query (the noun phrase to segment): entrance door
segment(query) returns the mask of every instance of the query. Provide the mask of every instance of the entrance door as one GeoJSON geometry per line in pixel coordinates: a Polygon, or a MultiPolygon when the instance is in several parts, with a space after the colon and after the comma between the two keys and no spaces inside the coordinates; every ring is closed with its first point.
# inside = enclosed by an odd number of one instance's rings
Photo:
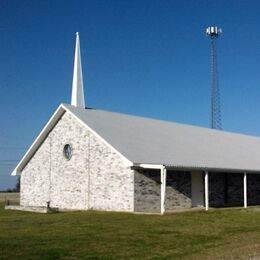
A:
{"type": "Polygon", "coordinates": [[[191,173],[192,185],[192,206],[195,207],[202,207],[204,206],[203,191],[203,183],[202,172],[193,172],[191,173]]]}

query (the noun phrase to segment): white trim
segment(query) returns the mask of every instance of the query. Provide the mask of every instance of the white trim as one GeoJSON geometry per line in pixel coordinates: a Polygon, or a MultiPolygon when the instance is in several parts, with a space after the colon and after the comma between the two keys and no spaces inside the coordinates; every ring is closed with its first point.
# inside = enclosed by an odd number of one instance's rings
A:
{"type": "Polygon", "coordinates": [[[205,185],[205,210],[208,211],[209,207],[209,193],[208,178],[208,173],[209,172],[205,171],[205,175],[204,179],[205,185]]]}
{"type": "Polygon", "coordinates": [[[61,104],[56,110],[45,126],[41,131],[34,141],[25,154],[19,162],[11,174],[13,176],[19,175],[21,172],[21,171],[30,159],[38,148],[39,146],[44,140],[46,136],[55,125],[56,123],[66,110],[65,110],[63,105],[61,104]]]}
{"type": "Polygon", "coordinates": [[[160,190],[160,213],[163,215],[165,211],[165,201],[166,191],[166,187],[167,171],[165,166],[164,165],[156,164],[136,164],[134,165],[145,169],[156,169],[160,170],[160,183],[161,181],[160,190]]]}
{"type": "Polygon", "coordinates": [[[90,131],[93,134],[100,139],[103,143],[109,147],[121,157],[125,162],[126,166],[130,167],[134,164],[130,161],[105,140],[86,124],[83,122],[75,115],[68,109],[62,104],[56,109],[56,110],[52,116],[36,138],[25,154],[19,162],[11,174],[13,176],[20,175],[20,174],[22,170],[31,158],[41,144],[44,140],[47,135],[52,129],[63,114],[66,112],[70,113],[74,118],[90,131]]]}
{"type": "Polygon", "coordinates": [[[163,165],[157,164],[139,164],[138,166],[142,168],[149,169],[162,169],[163,167],[163,165]]]}
{"type": "Polygon", "coordinates": [[[244,208],[247,208],[247,173],[244,173],[243,183],[244,189],[244,208]]]}
{"type": "Polygon", "coordinates": [[[75,119],[85,127],[93,134],[97,137],[106,145],[119,155],[125,162],[126,166],[130,166],[129,167],[133,166],[133,163],[129,160],[123,155],[115,148],[104,139],[91,128],[84,122],[80,119],[72,112],[64,106],[62,105],[61,105],[66,111],[67,112],[72,115],[75,119]]]}

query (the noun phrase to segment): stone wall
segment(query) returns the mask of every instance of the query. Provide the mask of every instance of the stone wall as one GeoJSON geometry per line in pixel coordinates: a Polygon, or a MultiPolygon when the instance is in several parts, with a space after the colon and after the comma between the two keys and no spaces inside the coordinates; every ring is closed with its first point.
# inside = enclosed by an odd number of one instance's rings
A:
{"type": "Polygon", "coordinates": [[[124,165],[126,164],[119,155],[101,142],[100,142],[98,138],[91,134],[90,141],[90,149],[91,151],[89,159],[90,164],[89,173],[89,208],[91,209],[115,211],[134,211],[134,171],[124,165]]]}
{"type": "Polygon", "coordinates": [[[247,185],[248,201],[248,205],[260,205],[260,174],[247,174],[247,185]]]}
{"type": "MultiPolygon", "coordinates": [[[[161,191],[160,170],[140,170],[135,173],[135,182],[134,210],[141,212],[160,212],[161,206],[161,191]]],[[[165,210],[171,210],[181,208],[191,208],[191,177],[190,173],[186,172],[167,171],[166,189],[165,202],[165,210]]]]}
{"type": "Polygon", "coordinates": [[[98,138],[83,126],[69,113],[65,113],[47,137],[23,170],[21,177],[21,206],[46,206],[48,200],[52,207],[58,207],[64,209],[94,209],[128,211],[133,211],[133,172],[130,168],[125,166],[123,159],[109,147],[108,147],[98,138]],[[68,160],[63,156],[63,148],[65,144],[71,144],[73,151],[72,159],[68,160]]]}
{"type": "Polygon", "coordinates": [[[182,208],[191,208],[192,205],[191,200],[191,175],[189,172],[175,171],[167,171],[166,189],[165,206],[165,210],[170,210],[182,208]]]}
{"type": "MultiPolygon", "coordinates": [[[[243,174],[241,173],[211,173],[213,172],[209,173],[209,206],[211,207],[238,206],[243,206],[244,201],[243,192],[243,174]]],[[[248,191],[250,194],[250,189],[248,186],[248,191]]]]}
{"type": "Polygon", "coordinates": [[[224,207],[226,202],[226,174],[224,173],[214,173],[210,172],[209,175],[209,206],[212,207],[224,207]]]}
{"type": "Polygon", "coordinates": [[[141,212],[155,212],[160,213],[161,207],[161,187],[160,174],[160,170],[137,170],[135,171],[134,182],[134,211],[141,212]]]}
{"type": "MultiPolygon", "coordinates": [[[[209,203],[210,207],[240,206],[244,206],[244,201],[243,178],[243,173],[209,173],[209,203]]],[[[247,174],[247,195],[248,205],[260,205],[260,174],[247,174]]]]}
{"type": "Polygon", "coordinates": [[[50,201],[50,189],[51,181],[50,183],[51,163],[50,156],[51,144],[50,139],[47,137],[43,143],[38,149],[34,155],[22,171],[21,175],[20,186],[20,206],[46,206],[48,201],[50,201]]]}
{"type": "Polygon", "coordinates": [[[227,173],[227,182],[226,187],[227,185],[227,190],[226,194],[227,194],[226,202],[226,206],[243,206],[244,201],[243,184],[243,174],[241,173],[227,173]]]}

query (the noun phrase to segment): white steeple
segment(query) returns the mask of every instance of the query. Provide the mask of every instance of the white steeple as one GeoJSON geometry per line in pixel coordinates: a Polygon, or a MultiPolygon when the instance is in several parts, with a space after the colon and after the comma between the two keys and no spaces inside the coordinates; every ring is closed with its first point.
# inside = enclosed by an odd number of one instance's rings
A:
{"type": "Polygon", "coordinates": [[[84,89],[83,82],[82,69],[81,64],[80,45],[79,34],[77,31],[76,36],[76,40],[75,55],[74,64],[73,79],[72,88],[71,105],[78,107],[85,108],[84,89]]]}

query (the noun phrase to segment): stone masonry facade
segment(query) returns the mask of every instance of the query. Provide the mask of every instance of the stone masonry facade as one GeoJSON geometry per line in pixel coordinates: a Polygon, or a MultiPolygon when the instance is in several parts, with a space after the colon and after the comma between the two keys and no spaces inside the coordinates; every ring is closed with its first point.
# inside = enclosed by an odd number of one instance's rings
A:
{"type": "MultiPolygon", "coordinates": [[[[66,111],[51,131],[22,171],[21,178],[21,185],[20,202],[22,207],[45,207],[49,201],[51,207],[67,209],[122,211],[153,212],[159,213],[161,208],[161,183],[159,170],[134,170],[127,166],[123,158],[97,136],[80,123],[74,116],[66,111]],[[64,157],[63,149],[66,144],[70,144],[72,148],[72,156],[69,161],[64,157]]],[[[209,207],[243,206],[243,174],[239,173],[210,173],[209,174],[209,207]]],[[[169,211],[180,208],[188,208],[192,207],[191,185],[191,174],[188,172],[167,170],[165,209],[169,211]]],[[[260,205],[260,174],[247,174],[248,205],[260,205]]]]}
{"type": "MultiPolygon", "coordinates": [[[[161,191],[160,170],[140,170],[135,172],[135,181],[134,210],[141,212],[160,212],[161,206],[161,191]]],[[[191,176],[189,172],[167,171],[166,189],[165,202],[165,209],[166,211],[183,208],[191,208],[191,176]]]]}
{"type": "Polygon", "coordinates": [[[191,192],[191,176],[190,172],[176,171],[167,171],[166,191],[165,204],[165,210],[172,210],[177,209],[190,208],[192,207],[191,192]]]}
{"type": "MultiPolygon", "coordinates": [[[[243,180],[243,173],[209,173],[209,207],[218,207],[243,206],[244,201],[243,180]]],[[[256,174],[249,173],[247,176],[247,195],[248,205],[260,205],[260,175],[256,174]]]]}
{"type": "Polygon", "coordinates": [[[134,171],[129,168],[121,156],[103,142],[94,134],[85,127],[80,124],[72,115],[66,112],[61,118],[49,134],[23,170],[21,176],[21,206],[46,206],[49,200],[51,207],[57,207],[63,209],[90,209],[120,211],[133,211],[134,177],[134,171]],[[71,160],[66,159],[63,154],[63,149],[65,144],[69,144],[73,147],[71,160]]]}
{"type": "Polygon", "coordinates": [[[225,184],[226,174],[224,173],[209,173],[209,206],[212,207],[224,207],[225,205],[225,196],[226,198],[225,189],[225,184]]]}
{"type": "Polygon", "coordinates": [[[154,212],[159,213],[161,209],[161,190],[160,171],[158,170],[137,170],[135,171],[134,182],[134,188],[135,192],[134,197],[134,211],[139,212],[154,212]]]}
{"type": "Polygon", "coordinates": [[[248,205],[260,205],[260,174],[247,174],[247,181],[248,199],[248,205]]]}

